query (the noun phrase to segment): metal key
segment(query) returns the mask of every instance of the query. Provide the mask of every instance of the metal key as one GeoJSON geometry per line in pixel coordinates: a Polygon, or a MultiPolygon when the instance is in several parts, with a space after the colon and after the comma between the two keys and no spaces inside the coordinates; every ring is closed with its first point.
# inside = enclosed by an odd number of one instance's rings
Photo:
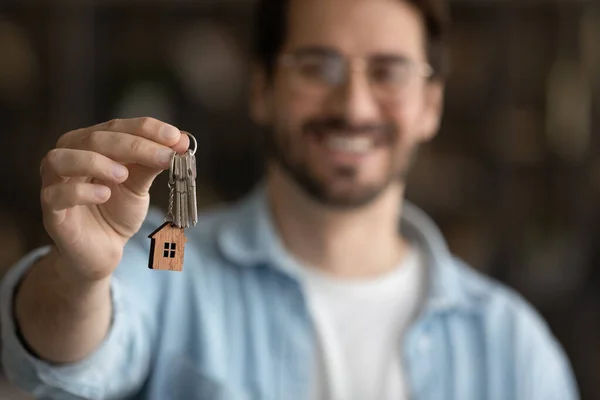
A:
{"type": "Polygon", "coordinates": [[[169,178],[168,182],[169,192],[169,206],[168,213],[166,219],[170,219],[173,225],[177,225],[178,221],[177,193],[176,192],[176,181],[175,174],[176,176],[177,158],[175,154],[172,159],[169,171],[169,178]]]}
{"type": "Polygon", "coordinates": [[[190,220],[192,217],[192,208],[189,200],[191,187],[190,186],[191,165],[189,157],[191,152],[187,151],[182,158],[182,182],[184,187],[182,195],[182,207],[184,211],[184,225],[186,228],[190,226],[190,220]]]}
{"type": "Polygon", "coordinates": [[[198,218],[197,211],[196,188],[196,161],[194,152],[188,150],[185,154],[181,155],[178,154],[174,155],[169,175],[170,202],[169,211],[173,224],[179,228],[189,228],[190,225],[196,225],[198,218]]]}
{"type": "Polygon", "coordinates": [[[175,202],[174,207],[175,221],[175,225],[180,228],[184,225],[185,218],[182,201],[182,195],[184,188],[182,176],[183,176],[182,159],[181,155],[175,155],[175,171],[174,175],[175,183],[175,202]]]}
{"type": "Polygon", "coordinates": [[[179,192],[180,190],[179,171],[179,157],[175,154],[174,165],[174,202],[173,209],[174,223],[177,227],[181,227],[181,217],[180,210],[181,212],[179,192]]]}
{"type": "Polygon", "coordinates": [[[177,182],[176,184],[177,190],[179,222],[178,226],[185,228],[187,227],[187,219],[185,191],[185,175],[184,156],[177,156],[177,162],[178,166],[177,171],[177,182]]]}
{"type": "MultiPolygon", "coordinates": [[[[181,191],[180,192],[180,203],[182,219],[182,227],[187,228],[189,227],[189,220],[187,208],[187,193],[185,179],[181,179],[180,182],[181,191]]],[[[182,165],[184,161],[182,158],[182,165]]],[[[181,169],[184,170],[184,168],[181,169]]]]}
{"type": "Polygon", "coordinates": [[[189,213],[190,223],[195,226],[198,218],[197,211],[196,186],[196,163],[195,156],[188,151],[186,154],[186,176],[187,198],[187,206],[189,213]]]}

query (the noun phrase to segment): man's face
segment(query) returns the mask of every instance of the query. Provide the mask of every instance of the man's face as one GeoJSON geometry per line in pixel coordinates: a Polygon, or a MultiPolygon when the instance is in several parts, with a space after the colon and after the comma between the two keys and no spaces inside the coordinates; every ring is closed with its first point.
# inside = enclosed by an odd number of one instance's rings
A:
{"type": "Polygon", "coordinates": [[[432,137],[437,129],[440,114],[441,86],[428,81],[425,75],[425,33],[419,12],[410,5],[400,0],[291,0],[286,41],[271,81],[264,81],[254,100],[254,114],[258,122],[269,125],[271,133],[267,138],[270,161],[274,167],[282,169],[286,176],[318,202],[335,207],[355,207],[369,203],[393,183],[402,184],[418,144],[432,137]]]}

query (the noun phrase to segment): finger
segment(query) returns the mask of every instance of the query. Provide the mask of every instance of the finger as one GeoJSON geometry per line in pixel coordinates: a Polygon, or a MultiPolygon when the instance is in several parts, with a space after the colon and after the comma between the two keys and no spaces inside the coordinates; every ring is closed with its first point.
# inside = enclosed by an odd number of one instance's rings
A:
{"type": "Polygon", "coordinates": [[[62,183],[66,182],[69,178],[60,176],[50,170],[48,166],[47,156],[41,161],[40,166],[39,173],[41,178],[42,184],[42,188],[53,184],[62,183]]]}
{"type": "Polygon", "coordinates": [[[155,179],[163,171],[150,168],[137,164],[129,166],[129,178],[122,184],[131,192],[139,196],[143,196],[147,195],[155,179]]]}
{"type": "Polygon", "coordinates": [[[86,128],[73,131],[63,135],[57,144],[57,147],[72,147],[72,143],[94,131],[103,131],[127,133],[132,135],[141,137],[166,146],[171,147],[177,144],[181,138],[181,134],[180,130],[171,125],[151,117],[141,117],[143,118],[121,119],[116,119],[86,128]]]}
{"type": "Polygon", "coordinates": [[[105,202],[110,198],[111,192],[110,188],[106,186],[98,184],[75,182],[70,182],[63,184],[58,184],[49,186],[42,189],[40,195],[42,208],[45,214],[64,210],[77,206],[84,205],[92,205],[101,204],[105,202]]]}
{"type": "MultiPolygon", "coordinates": [[[[149,191],[153,182],[162,171],[160,170],[149,168],[138,164],[129,166],[129,170],[130,172],[128,180],[124,184],[124,186],[134,193],[141,196],[146,195],[149,191]]],[[[172,147],[173,150],[180,154],[185,152],[190,147],[190,140],[187,134],[182,134],[180,141],[176,145],[172,147]]]]}
{"type": "Polygon", "coordinates": [[[176,152],[180,154],[185,153],[190,147],[190,139],[187,132],[182,131],[182,134],[178,143],[171,147],[175,152],[176,152]]]}
{"type": "Polygon", "coordinates": [[[43,160],[41,165],[42,187],[60,182],[64,182],[65,178],[79,177],[94,178],[109,182],[121,183],[127,178],[128,172],[126,167],[99,153],[85,150],[71,149],[60,149],[52,149],[43,160]]]}
{"type": "Polygon", "coordinates": [[[117,162],[125,164],[135,163],[140,164],[153,169],[162,170],[169,168],[174,151],[168,147],[157,143],[150,140],[126,133],[105,131],[93,131],[80,140],[78,148],[99,153],[117,162]]]}

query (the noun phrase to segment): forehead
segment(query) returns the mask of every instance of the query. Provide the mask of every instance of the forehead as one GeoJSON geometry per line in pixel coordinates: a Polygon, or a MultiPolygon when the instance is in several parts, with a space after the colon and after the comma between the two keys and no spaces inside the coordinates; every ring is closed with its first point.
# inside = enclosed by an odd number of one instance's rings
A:
{"type": "Polygon", "coordinates": [[[425,56],[425,34],[421,15],[415,7],[403,0],[291,0],[288,18],[288,30],[285,48],[288,50],[304,46],[320,46],[331,47],[349,55],[358,56],[366,56],[373,53],[398,53],[424,60],[425,56]]]}

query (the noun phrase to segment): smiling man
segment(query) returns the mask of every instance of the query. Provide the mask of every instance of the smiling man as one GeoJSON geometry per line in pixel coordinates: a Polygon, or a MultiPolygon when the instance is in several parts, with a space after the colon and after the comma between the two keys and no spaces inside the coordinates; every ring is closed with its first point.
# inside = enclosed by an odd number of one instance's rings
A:
{"type": "Polygon", "coordinates": [[[445,8],[439,0],[264,0],[258,2],[256,64],[250,109],[256,122],[268,128],[265,137],[267,177],[247,198],[227,208],[205,214],[188,234],[184,273],[148,271],[149,233],[163,221],[160,211],[148,210],[148,190],[157,174],[169,166],[173,151],[184,152],[190,141],[176,128],[151,118],[112,121],[66,133],[41,164],[44,224],[55,245],[32,252],[12,269],[2,285],[3,363],[9,378],[41,399],[318,399],[569,400],[579,398],[568,361],[540,316],[514,292],[482,276],[452,257],[436,227],[420,210],[404,201],[405,179],[419,145],[435,137],[442,111],[444,74],[445,8]]]}

